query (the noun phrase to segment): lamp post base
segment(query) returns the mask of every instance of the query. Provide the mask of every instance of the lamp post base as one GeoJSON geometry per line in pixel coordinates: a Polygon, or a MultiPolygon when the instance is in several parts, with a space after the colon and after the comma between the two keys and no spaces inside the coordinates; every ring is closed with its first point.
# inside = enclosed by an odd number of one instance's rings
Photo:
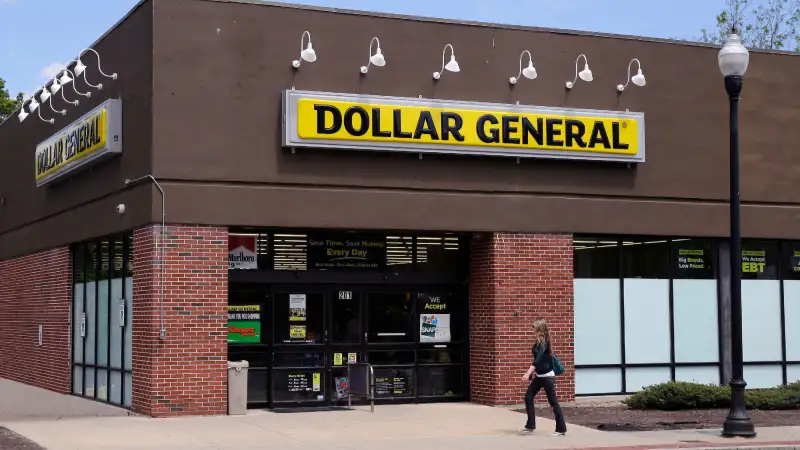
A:
{"type": "Polygon", "coordinates": [[[744,398],[746,383],[743,379],[733,379],[730,383],[732,397],[731,406],[728,414],[723,425],[722,436],[727,437],[735,437],[752,438],[756,436],[756,431],[747,411],[744,398]]]}

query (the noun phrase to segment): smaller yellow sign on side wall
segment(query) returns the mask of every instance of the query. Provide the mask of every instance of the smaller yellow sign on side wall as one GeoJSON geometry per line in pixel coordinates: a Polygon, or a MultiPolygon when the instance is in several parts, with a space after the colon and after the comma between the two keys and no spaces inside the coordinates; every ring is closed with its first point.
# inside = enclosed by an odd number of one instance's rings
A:
{"type": "Polygon", "coordinates": [[[113,99],[105,102],[65,128],[38,145],[35,152],[35,179],[38,186],[45,185],[95,161],[106,155],[120,153],[122,149],[121,130],[122,126],[121,117],[121,100],[113,99]]]}

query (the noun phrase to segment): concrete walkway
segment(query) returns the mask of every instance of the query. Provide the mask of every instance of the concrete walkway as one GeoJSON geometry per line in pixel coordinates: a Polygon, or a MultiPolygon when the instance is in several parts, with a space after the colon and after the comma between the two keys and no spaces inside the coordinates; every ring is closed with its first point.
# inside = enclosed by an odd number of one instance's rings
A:
{"type": "Polygon", "coordinates": [[[374,415],[361,408],[357,410],[303,413],[277,413],[265,411],[252,411],[244,416],[231,416],[155,419],[139,417],[84,418],[49,421],[17,421],[0,424],[28,437],[49,450],[240,450],[257,449],[306,450],[330,448],[367,450],[420,449],[453,450],[501,448],[506,449],[544,449],[634,447],[644,449],[757,445],[763,448],[792,445],[800,446],[800,427],[759,429],[759,438],[750,441],[727,440],[719,436],[718,431],[688,431],[629,433],[604,432],[572,425],[566,437],[549,436],[554,427],[553,421],[543,417],[537,421],[538,429],[534,435],[519,435],[516,431],[523,423],[524,415],[505,409],[457,403],[449,404],[377,406],[374,415]]]}
{"type": "Polygon", "coordinates": [[[54,419],[71,417],[126,416],[130,415],[130,411],[95,401],[62,394],[0,378],[0,421],[35,419],[54,419]]]}

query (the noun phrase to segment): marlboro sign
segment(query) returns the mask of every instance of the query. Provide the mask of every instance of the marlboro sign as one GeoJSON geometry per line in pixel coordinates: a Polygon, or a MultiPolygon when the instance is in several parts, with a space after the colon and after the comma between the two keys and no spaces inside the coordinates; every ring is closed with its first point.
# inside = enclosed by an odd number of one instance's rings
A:
{"type": "Polygon", "coordinates": [[[229,234],[229,269],[258,269],[256,248],[257,242],[257,235],[229,234]]]}

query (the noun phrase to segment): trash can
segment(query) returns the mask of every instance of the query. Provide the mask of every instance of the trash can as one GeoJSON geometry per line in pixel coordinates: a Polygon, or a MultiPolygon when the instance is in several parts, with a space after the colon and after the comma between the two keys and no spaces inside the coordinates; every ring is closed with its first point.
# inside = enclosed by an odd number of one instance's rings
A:
{"type": "Polygon", "coordinates": [[[228,361],[228,415],[245,415],[247,411],[248,375],[248,371],[249,365],[248,361],[228,361]]]}

